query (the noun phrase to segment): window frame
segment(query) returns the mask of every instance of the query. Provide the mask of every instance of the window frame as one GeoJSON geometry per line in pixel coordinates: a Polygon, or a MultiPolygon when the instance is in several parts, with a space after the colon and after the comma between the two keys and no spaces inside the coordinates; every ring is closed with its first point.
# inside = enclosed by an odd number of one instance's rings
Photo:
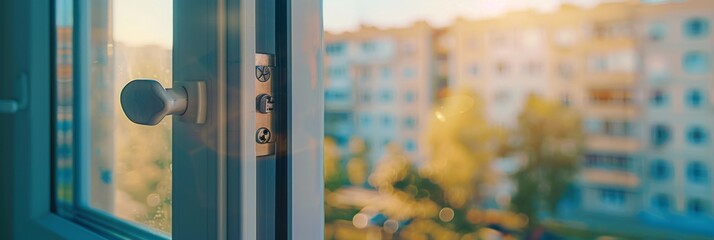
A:
{"type": "Polygon", "coordinates": [[[653,160],[649,167],[649,171],[650,179],[655,179],[653,180],[663,182],[669,180],[672,174],[672,168],[671,164],[667,161],[663,159],[653,160]],[[660,170],[664,171],[660,173],[659,170],[660,170]]]}
{"type": "Polygon", "coordinates": [[[53,50],[54,35],[50,30],[54,28],[54,1],[29,0],[27,1],[8,1],[2,11],[24,12],[21,16],[13,15],[26,21],[27,25],[17,25],[15,31],[17,37],[12,39],[13,44],[9,51],[25,55],[27,60],[14,66],[13,70],[26,71],[28,84],[34,87],[28,92],[30,100],[26,109],[12,115],[10,120],[14,127],[10,126],[3,140],[13,142],[8,146],[15,147],[16,155],[7,161],[2,161],[2,169],[8,169],[8,181],[0,185],[2,192],[12,192],[9,203],[0,206],[6,214],[1,218],[8,220],[4,226],[8,231],[2,231],[2,236],[19,239],[102,239],[103,237],[85,227],[61,217],[53,212],[51,196],[54,192],[52,168],[53,163],[49,161],[54,153],[55,148],[50,140],[54,132],[52,108],[54,82],[48,83],[48,79],[52,79],[55,71],[54,62],[55,54],[53,50]]]}
{"type": "Polygon", "coordinates": [[[696,185],[705,185],[709,183],[709,171],[706,164],[705,164],[700,161],[690,161],[686,166],[686,178],[687,182],[692,183],[696,185]],[[695,172],[701,175],[694,175],[695,172]]]}
{"type": "Polygon", "coordinates": [[[684,36],[689,39],[702,39],[708,37],[711,31],[711,25],[708,18],[701,16],[697,16],[695,17],[691,17],[686,19],[682,25],[683,33],[684,36]],[[696,33],[692,31],[692,24],[701,24],[700,32],[696,33]]]}
{"type": "MultiPolygon", "coordinates": [[[[121,238],[164,239],[169,238],[157,231],[126,221],[114,217],[90,207],[87,181],[77,181],[81,179],[87,179],[89,172],[85,170],[88,166],[88,151],[82,150],[89,146],[89,136],[88,123],[90,122],[89,115],[85,113],[89,108],[88,104],[89,98],[89,73],[88,69],[91,64],[88,53],[92,51],[90,41],[91,32],[89,10],[89,2],[78,0],[70,0],[71,5],[72,31],[72,90],[74,94],[72,106],[73,124],[74,128],[72,129],[73,141],[72,149],[73,153],[71,170],[73,178],[69,183],[73,188],[71,192],[73,202],[66,204],[58,202],[55,195],[50,196],[52,211],[56,215],[91,231],[96,234],[108,239],[121,238]]],[[[57,180],[54,175],[56,165],[51,168],[52,174],[50,189],[54,192],[57,185],[57,180]]],[[[52,61],[56,58],[57,47],[54,39],[50,41],[51,46],[52,61]]],[[[55,148],[57,143],[54,128],[50,136],[51,148],[55,148]]],[[[55,87],[51,87],[52,96],[50,108],[55,112],[55,87]]],[[[50,10],[54,19],[57,1],[52,1],[50,10]]],[[[56,158],[55,151],[52,151],[50,157],[52,164],[56,164],[56,158]]],[[[53,21],[48,28],[53,30],[51,34],[56,33],[56,25],[53,21]]],[[[50,76],[53,85],[57,78],[54,72],[50,76]]],[[[51,124],[56,124],[54,113],[51,117],[51,124]]],[[[54,65],[50,67],[56,69],[54,65]]]]}
{"type": "MultiPolygon", "coordinates": [[[[6,146],[16,152],[9,161],[0,161],[4,175],[0,190],[13,193],[9,199],[3,199],[1,209],[9,214],[2,214],[1,219],[10,223],[2,227],[1,236],[19,239],[72,239],[161,238],[131,224],[91,212],[75,212],[72,220],[57,214],[52,197],[55,190],[53,168],[57,165],[53,162],[55,147],[52,141],[55,133],[54,96],[54,38],[54,1],[29,0],[3,2],[1,12],[17,12],[10,15],[26,23],[10,27],[18,36],[9,40],[15,44],[4,49],[17,54],[11,56],[26,56],[27,61],[20,61],[7,67],[14,71],[26,71],[31,87],[28,108],[9,117],[10,125],[0,127],[10,133],[0,137],[3,142],[12,142],[6,146]]],[[[285,197],[279,215],[286,217],[276,230],[283,238],[307,239],[324,234],[322,162],[324,99],[322,94],[314,94],[323,90],[323,78],[315,73],[322,71],[322,9],[320,0],[277,0],[277,11],[285,14],[276,16],[276,21],[282,21],[281,36],[288,36],[277,41],[282,55],[277,62],[286,68],[280,74],[291,80],[275,86],[287,92],[282,102],[287,106],[285,112],[286,141],[280,142],[278,148],[286,150],[278,153],[277,157],[284,161],[280,170],[280,197],[285,197]]],[[[203,3],[209,8],[215,7],[220,17],[240,6],[243,19],[219,24],[238,24],[240,31],[250,31],[255,17],[255,1],[217,0],[203,3]]],[[[240,198],[239,207],[249,211],[228,212],[226,218],[238,217],[255,219],[255,207],[255,195],[244,188],[235,195],[227,196],[240,198]]],[[[241,221],[240,237],[244,239],[256,238],[255,221],[241,221]]],[[[240,178],[242,187],[251,186],[255,191],[255,175],[242,174],[240,178]]],[[[255,161],[240,161],[242,167],[228,170],[245,172],[255,170],[255,161]]],[[[238,54],[251,59],[250,64],[241,64],[242,70],[253,69],[254,51],[245,50],[238,54]]],[[[255,42],[249,37],[240,40],[241,46],[254,46],[255,42]]],[[[254,149],[252,141],[242,144],[243,149],[254,149]]],[[[242,81],[241,86],[253,86],[252,81],[242,81]]],[[[251,105],[250,101],[242,101],[243,108],[251,105]]],[[[254,72],[242,71],[244,76],[251,76],[254,72]]],[[[242,121],[243,127],[250,125],[251,121],[242,121]]],[[[243,151],[243,158],[252,151],[243,151]]],[[[227,40],[219,35],[219,42],[227,40]]],[[[243,93],[246,99],[254,98],[243,93]]],[[[253,114],[245,114],[249,120],[253,114]]],[[[248,92],[251,88],[241,90],[248,92]]]]}
{"type": "Polygon", "coordinates": [[[709,134],[708,130],[700,125],[692,125],[687,128],[685,137],[690,146],[701,146],[705,144],[709,141],[709,134]],[[696,134],[700,134],[699,138],[694,138],[695,133],[696,134]]]}

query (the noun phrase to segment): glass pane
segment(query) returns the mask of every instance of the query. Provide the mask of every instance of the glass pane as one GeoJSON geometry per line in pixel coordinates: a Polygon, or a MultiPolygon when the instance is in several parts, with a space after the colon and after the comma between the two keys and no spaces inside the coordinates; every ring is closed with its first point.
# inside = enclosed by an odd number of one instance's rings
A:
{"type": "Polygon", "coordinates": [[[714,17],[714,1],[636,0],[571,0],[531,1],[520,0],[434,1],[324,0],[325,92],[325,239],[639,239],[662,238],[681,239],[714,239],[714,182],[711,177],[714,170],[714,118],[712,94],[714,34],[709,30],[714,17]]]}
{"type": "Polygon", "coordinates": [[[126,220],[170,234],[171,230],[171,118],[166,118],[156,126],[143,126],[135,124],[126,118],[121,108],[119,99],[122,88],[131,80],[140,78],[157,80],[168,89],[172,84],[172,54],[173,4],[171,0],[142,1],[138,0],[95,0],[87,2],[86,14],[88,29],[86,33],[87,43],[81,46],[73,38],[81,25],[72,24],[71,1],[57,1],[57,73],[57,121],[58,186],[57,197],[60,203],[77,202],[126,220]],[[80,168],[82,174],[73,177],[73,165],[80,168]],[[73,57],[75,47],[81,49],[82,56],[73,57]],[[73,72],[72,62],[79,63],[77,71],[73,72]]]}
{"type": "Polygon", "coordinates": [[[56,78],[55,89],[55,151],[56,167],[55,171],[56,185],[56,189],[55,196],[57,204],[57,210],[62,211],[66,207],[70,207],[74,198],[73,193],[73,158],[74,154],[73,133],[74,124],[72,111],[73,107],[73,35],[74,31],[73,20],[73,9],[71,0],[57,0],[55,6],[56,10],[55,53],[55,74],[56,78]]]}

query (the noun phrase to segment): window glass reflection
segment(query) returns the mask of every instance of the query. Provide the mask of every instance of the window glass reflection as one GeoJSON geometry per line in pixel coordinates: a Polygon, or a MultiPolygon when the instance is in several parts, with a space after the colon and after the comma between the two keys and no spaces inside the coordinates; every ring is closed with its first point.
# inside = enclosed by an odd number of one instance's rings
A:
{"type": "Polygon", "coordinates": [[[60,214],[66,205],[70,211],[77,210],[77,206],[105,212],[111,215],[167,234],[171,234],[171,187],[171,118],[166,119],[156,126],[140,126],[129,121],[123,113],[119,101],[120,90],[131,80],[141,78],[158,80],[165,87],[172,86],[172,0],[151,1],[127,0],[118,1],[106,0],[86,1],[79,5],[86,5],[86,12],[79,13],[88,24],[88,28],[79,30],[73,24],[76,2],[64,0],[56,0],[56,46],[57,92],[56,153],[57,201],[60,214]],[[86,38],[87,44],[80,45],[76,37],[86,38]]]}

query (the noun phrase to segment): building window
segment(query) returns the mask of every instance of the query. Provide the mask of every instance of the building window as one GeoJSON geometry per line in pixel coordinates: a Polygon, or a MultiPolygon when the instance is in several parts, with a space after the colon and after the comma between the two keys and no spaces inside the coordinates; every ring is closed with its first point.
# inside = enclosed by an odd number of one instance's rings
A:
{"type": "Polygon", "coordinates": [[[561,79],[567,80],[571,78],[573,74],[573,67],[570,61],[563,61],[565,62],[560,62],[558,65],[558,72],[561,79]]]}
{"type": "Polygon", "coordinates": [[[602,121],[602,132],[599,133],[609,136],[630,136],[632,133],[633,125],[631,122],[623,121],[619,121],[606,120],[602,121]]]}
{"type": "Polygon", "coordinates": [[[409,116],[404,119],[404,126],[409,129],[414,129],[416,126],[416,119],[414,117],[410,116],[409,116]]]}
{"type": "Polygon", "coordinates": [[[671,201],[669,197],[667,195],[663,194],[659,194],[655,196],[654,196],[652,200],[652,203],[653,207],[657,209],[658,211],[665,212],[669,211],[671,207],[671,201]]]}
{"type": "Polygon", "coordinates": [[[588,67],[590,71],[591,72],[596,73],[605,72],[608,68],[608,64],[606,56],[598,54],[599,55],[591,55],[588,59],[588,67]]]}
{"type": "Polygon", "coordinates": [[[693,199],[688,202],[687,207],[687,212],[688,214],[698,216],[703,214],[707,211],[706,210],[705,204],[703,200],[695,199],[693,199]]]}
{"type": "Polygon", "coordinates": [[[345,44],[346,43],[330,43],[326,45],[326,54],[332,56],[340,55],[344,53],[346,47],[345,44]]]}
{"type": "Polygon", "coordinates": [[[574,28],[567,28],[563,29],[560,29],[555,32],[554,38],[554,42],[560,47],[568,47],[573,45],[578,42],[578,36],[579,32],[574,28]]]}
{"type": "Polygon", "coordinates": [[[542,69],[542,65],[538,62],[534,61],[527,64],[526,69],[527,74],[533,75],[537,75],[541,73],[542,69]]]}
{"type": "Polygon", "coordinates": [[[411,79],[415,76],[415,72],[414,69],[410,68],[405,68],[403,71],[403,77],[407,79],[411,79]]]}
{"type": "Polygon", "coordinates": [[[623,22],[596,22],[592,24],[592,36],[595,38],[599,38],[604,39],[611,38],[630,37],[630,27],[627,23],[623,22]]]}
{"type": "Polygon", "coordinates": [[[391,127],[393,122],[393,121],[392,117],[388,115],[383,115],[381,119],[382,125],[386,127],[391,127]]]}
{"type": "Polygon", "coordinates": [[[706,131],[703,128],[699,127],[691,127],[687,134],[687,138],[690,143],[694,145],[699,145],[707,141],[708,139],[708,135],[706,131]]]}
{"type": "Polygon", "coordinates": [[[326,102],[337,101],[343,101],[347,100],[348,97],[349,99],[349,94],[344,91],[338,90],[326,90],[325,93],[325,100],[326,102]]]}
{"type": "Polygon", "coordinates": [[[489,34],[490,42],[491,46],[495,48],[500,48],[506,46],[508,46],[509,42],[507,41],[509,40],[507,35],[504,33],[493,32],[489,34]]]}
{"type": "Polygon", "coordinates": [[[624,205],[625,201],[625,193],[623,190],[609,189],[602,189],[601,192],[601,202],[607,205],[614,206],[620,206],[624,205]]]}
{"type": "Polygon", "coordinates": [[[368,53],[374,52],[375,51],[377,47],[376,48],[376,43],[372,42],[365,42],[361,44],[361,48],[363,52],[368,53]]]}
{"type": "Polygon", "coordinates": [[[702,52],[694,51],[690,51],[692,52],[687,52],[684,56],[682,64],[683,64],[683,68],[687,73],[698,74],[704,73],[708,73],[711,69],[709,56],[702,52]]]}
{"type": "Polygon", "coordinates": [[[372,77],[372,69],[368,67],[361,67],[363,68],[359,68],[359,77],[364,81],[370,80],[372,77]]]}
{"type": "Polygon", "coordinates": [[[411,91],[407,91],[404,96],[404,100],[408,103],[410,103],[414,102],[415,98],[416,98],[415,93],[411,91]]]}
{"type": "Polygon", "coordinates": [[[361,114],[360,122],[363,127],[368,127],[370,126],[372,122],[372,118],[367,114],[363,114],[362,116],[361,114]]]}
{"type": "Polygon", "coordinates": [[[478,76],[479,72],[479,68],[477,64],[474,64],[470,66],[469,71],[470,74],[475,77],[478,76]]]}
{"type": "Polygon", "coordinates": [[[627,89],[597,89],[589,91],[590,101],[594,104],[614,104],[621,105],[619,104],[626,105],[632,103],[633,97],[631,91],[627,89]]]}
{"type": "Polygon", "coordinates": [[[392,101],[393,97],[393,94],[391,90],[382,90],[381,92],[380,90],[379,98],[380,102],[384,103],[388,103],[392,101]]]}
{"type": "Polygon", "coordinates": [[[594,168],[615,170],[619,170],[626,171],[630,169],[631,163],[633,161],[630,156],[615,154],[595,154],[591,153],[585,155],[585,166],[589,168],[594,168]]]}
{"type": "Polygon", "coordinates": [[[571,99],[569,94],[567,93],[565,93],[561,95],[561,104],[566,107],[567,107],[571,105],[571,99]]]}
{"type": "Polygon", "coordinates": [[[387,79],[391,79],[392,71],[391,73],[391,68],[387,67],[383,67],[381,71],[381,72],[382,79],[389,80],[387,79]]]}
{"type": "Polygon", "coordinates": [[[703,163],[699,162],[692,162],[688,164],[687,169],[687,178],[690,182],[695,183],[701,184],[702,183],[706,183],[708,180],[708,173],[706,167],[703,163]]]}
{"type": "Polygon", "coordinates": [[[654,106],[664,106],[667,102],[667,98],[666,93],[662,90],[654,90],[651,95],[650,98],[650,103],[654,106]]]}
{"type": "Polygon", "coordinates": [[[405,150],[409,152],[415,152],[417,149],[417,145],[415,141],[411,139],[407,139],[405,143],[405,150]]]}
{"type": "Polygon", "coordinates": [[[655,180],[665,180],[669,178],[670,174],[670,167],[668,163],[666,161],[662,160],[657,160],[652,163],[650,167],[650,177],[655,180]]]}
{"type": "Polygon", "coordinates": [[[666,34],[666,27],[664,24],[660,23],[656,23],[652,25],[651,25],[648,31],[648,36],[649,40],[654,41],[659,41],[663,40],[666,34]]]}
{"type": "Polygon", "coordinates": [[[336,67],[329,67],[328,70],[328,77],[332,79],[338,78],[342,78],[346,76],[347,74],[347,69],[346,67],[338,66],[336,67]]]}
{"type": "Polygon", "coordinates": [[[656,146],[660,146],[664,145],[669,141],[670,137],[670,128],[664,125],[657,125],[652,127],[651,136],[651,140],[653,145],[656,146]]]}
{"type": "Polygon", "coordinates": [[[510,93],[506,90],[500,90],[502,91],[498,91],[493,97],[495,103],[500,105],[507,104],[510,99],[510,93]]]}
{"type": "Polygon", "coordinates": [[[366,92],[362,93],[362,102],[363,104],[367,104],[371,102],[371,94],[369,92],[366,92]]]}
{"type": "Polygon", "coordinates": [[[691,107],[698,107],[702,105],[704,96],[703,98],[701,91],[697,90],[698,89],[693,89],[692,91],[691,89],[687,95],[686,100],[691,107]]]}
{"type": "Polygon", "coordinates": [[[709,23],[706,19],[702,18],[694,18],[686,21],[685,24],[684,28],[683,28],[685,36],[692,38],[697,38],[706,36],[709,32],[709,23]]]}
{"type": "Polygon", "coordinates": [[[403,42],[402,43],[402,51],[405,56],[409,56],[413,55],[416,51],[416,46],[415,48],[416,43],[413,41],[405,41],[403,42]]]}
{"type": "Polygon", "coordinates": [[[507,63],[503,62],[498,62],[495,67],[496,68],[496,72],[500,75],[504,75],[508,73],[509,69],[509,67],[507,63]]]}

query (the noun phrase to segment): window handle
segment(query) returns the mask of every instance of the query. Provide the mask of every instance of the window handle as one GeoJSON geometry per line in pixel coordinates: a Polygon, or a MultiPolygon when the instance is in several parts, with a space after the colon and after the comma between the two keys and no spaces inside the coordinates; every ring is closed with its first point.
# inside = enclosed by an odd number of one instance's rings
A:
{"type": "Polygon", "coordinates": [[[23,73],[20,77],[18,81],[18,85],[15,92],[19,95],[18,100],[10,99],[0,99],[0,114],[13,114],[17,112],[26,108],[28,103],[28,96],[27,76],[23,73]]]}
{"type": "Polygon", "coordinates": [[[180,120],[200,124],[205,123],[206,106],[205,85],[204,81],[182,82],[174,82],[175,88],[164,88],[160,83],[155,80],[147,79],[138,79],[130,82],[123,88],[120,99],[122,108],[126,116],[133,122],[142,125],[157,125],[166,115],[177,115],[180,120]]]}

